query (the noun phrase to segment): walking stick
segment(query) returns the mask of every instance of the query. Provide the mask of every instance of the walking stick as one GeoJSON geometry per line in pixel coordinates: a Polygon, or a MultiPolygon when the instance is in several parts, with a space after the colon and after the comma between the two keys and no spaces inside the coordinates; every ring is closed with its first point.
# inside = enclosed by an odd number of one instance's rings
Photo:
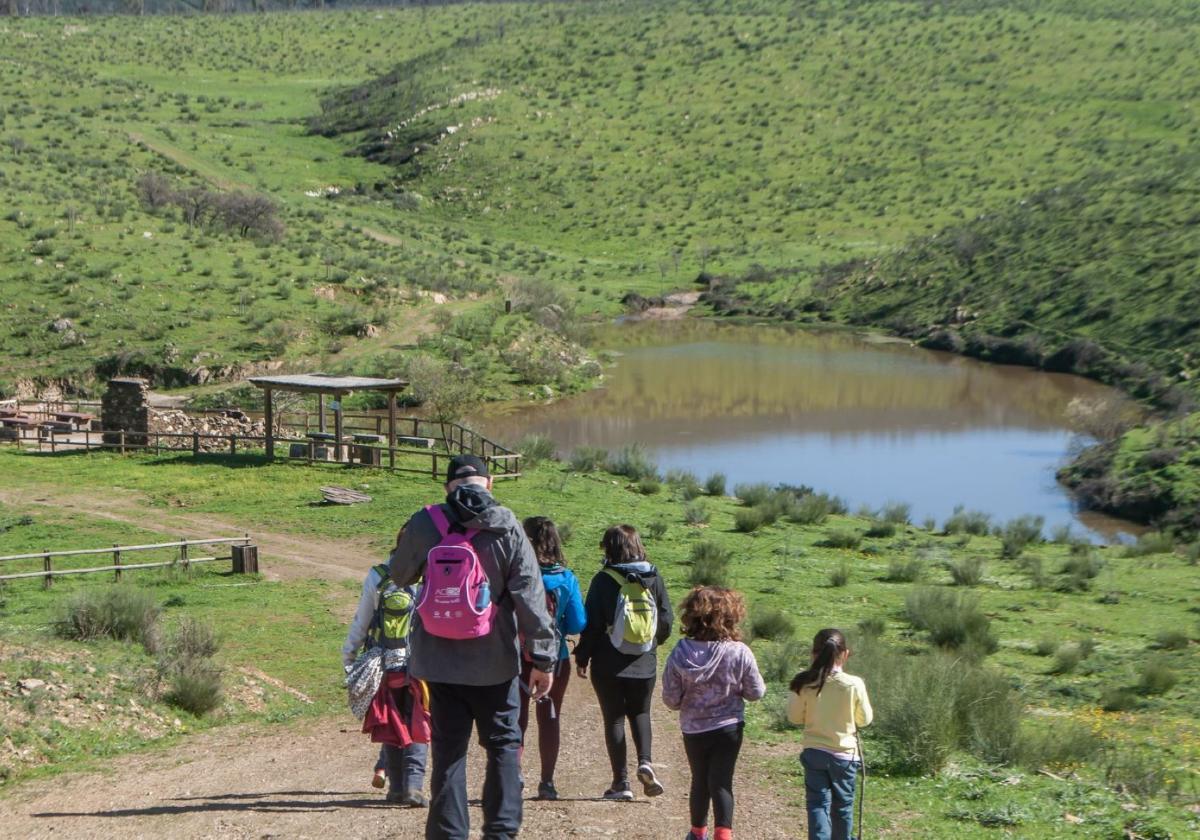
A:
{"type": "Polygon", "coordinates": [[[859,757],[861,765],[861,774],[862,778],[861,787],[859,794],[859,811],[857,825],[857,833],[856,840],[862,840],[863,836],[863,816],[865,804],[865,798],[867,778],[867,765],[862,745],[861,736],[856,726],[855,734],[859,757]]]}

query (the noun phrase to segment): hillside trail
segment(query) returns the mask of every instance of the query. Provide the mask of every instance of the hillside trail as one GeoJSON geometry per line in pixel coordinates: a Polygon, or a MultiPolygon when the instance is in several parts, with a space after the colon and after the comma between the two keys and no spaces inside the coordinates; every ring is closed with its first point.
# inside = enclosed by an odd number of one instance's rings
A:
{"type": "MultiPolygon", "coordinates": [[[[422,838],[425,812],[388,806],[380,792],[368,787],[376,752],[349,713],[275,727],[229,727],[196,735],[168,751],[152,751],[114,759],[102,771],[71,774],[20,785],[0,802],[0,838],[106,837],[116,840],[149,837],[264,838],[422,838]]],[[[653,801],[640,796],[632,803],[613,803],[597,799],[610,781],[598,707],[589,685],[574,678],[563,705],[563,737],[556,781],[562,799],[552,803],[527,800],[521,837],[537,840],[578,837],[612,837],[627,840],[677,840],[688,832],[687,767],[676,717],[657,702],[654,709],[655,763],[667,793],[653,801]]],[[[802,836],[803,814],[798,795],[769,779],[765,763],[769,750],[746,742],[736,780],[735,834],[751,840],[780,840],[802,836]]],[[[480,837],[481,813],[477,803],[483,780],[484,751],[472,744],[468,771],[473,837],[480,837]]],[[[523,769],[530,796],[538,778],[536,739],[532,724],[523,769]]]]}

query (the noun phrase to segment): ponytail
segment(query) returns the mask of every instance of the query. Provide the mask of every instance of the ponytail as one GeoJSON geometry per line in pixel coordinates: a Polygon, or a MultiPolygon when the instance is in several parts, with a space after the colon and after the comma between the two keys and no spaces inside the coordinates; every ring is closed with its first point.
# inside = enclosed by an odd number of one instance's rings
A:
{"type": "Polygon", "coordinates": [[[818,695],[823,688],[838,659],[847,648],[845,637],[839,630],[830,628],[818,631],[813,642],[813,662],[809,668],[797,674],[792,680],[789,687],[792,692],[797,693],[811,685],[815,685],[818,695]]]}

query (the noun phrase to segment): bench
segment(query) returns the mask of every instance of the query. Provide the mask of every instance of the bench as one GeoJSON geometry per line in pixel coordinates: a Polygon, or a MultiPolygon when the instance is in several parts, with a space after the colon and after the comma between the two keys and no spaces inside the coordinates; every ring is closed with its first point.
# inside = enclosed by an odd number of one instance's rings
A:
{"type": "Polygon", "coordinates": [[[89,427],[95,418],[93,414],[77,412],[57,412],[54,416],[56,422],[69,424],[72,429],[89,427]]]}
{"type": "Polygon", "coordinates": [[[353,444],[350,449],[350,460],[365,465],[380,466],[382,453],[378,447],[384,443],[385,439],[382,435],[368,434],[353,434],[353,444]]]}

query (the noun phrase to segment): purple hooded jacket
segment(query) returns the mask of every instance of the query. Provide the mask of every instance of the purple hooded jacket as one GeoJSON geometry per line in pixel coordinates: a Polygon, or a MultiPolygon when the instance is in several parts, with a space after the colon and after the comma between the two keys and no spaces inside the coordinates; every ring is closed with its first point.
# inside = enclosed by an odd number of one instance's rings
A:
{"type": "Polygon", "coordinates": [[[684,638],[678,642],[669,657],[663,674],[662,697],[667,708],[680,711],[680,725],[684,734],[696,734],[735,725],[744,721],[745,700],[759,700],[765,695],[766,687],[751,649],[743,643],[731,641],[709,642],[684,638]]]}

